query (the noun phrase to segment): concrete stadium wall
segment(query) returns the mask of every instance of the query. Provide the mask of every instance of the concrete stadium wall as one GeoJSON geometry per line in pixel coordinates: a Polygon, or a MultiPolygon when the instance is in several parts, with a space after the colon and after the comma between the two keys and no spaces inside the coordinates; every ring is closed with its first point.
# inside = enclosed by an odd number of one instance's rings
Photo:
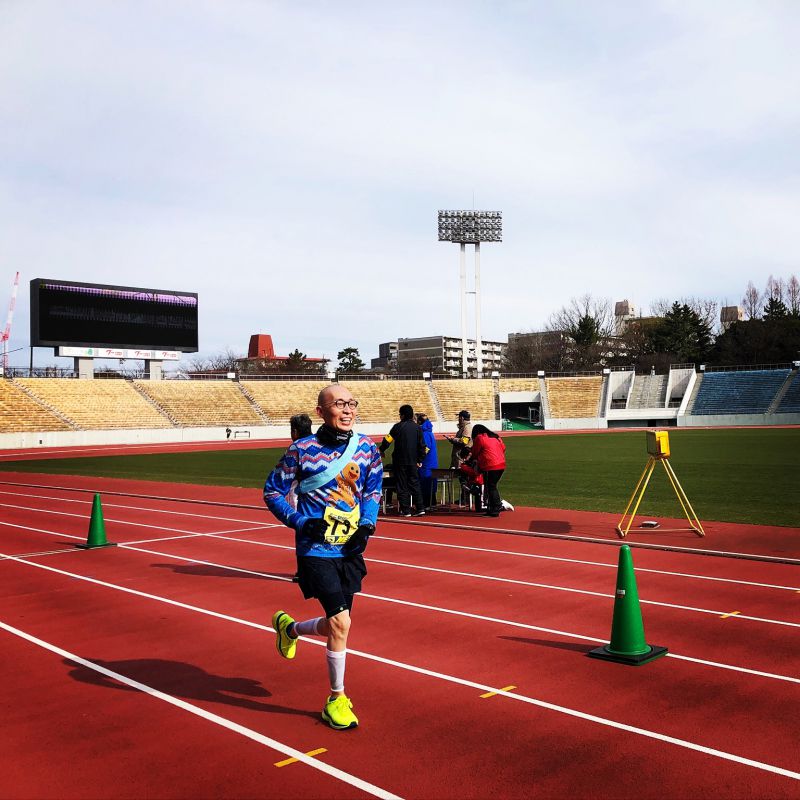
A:
{"type": "Polygon", "coordinates": [[[604,429],[608,427],[606,419],[598,417],[588,418],[561,418],[545,417],[544,422],[544,430],[569,430],[592,429],[604,429]]]}
{"type": "Polygon", "coordinates": [[[800,425],[800,413],[784,413],[779,414],[697,415],[684,415],[678,417],[678,427],[710,427],[743,426],[800,425]]]}
{"type": "Polygon", "coordinates": [[[649,421],[654,421],[655,425],[666,425],[673,424],[678,415],[678,408],[653,407],[641,409],[616,409],[607,411],[607,416],[609,427],[621,427],[627,424],[631,426],[638,422],[643,426],[647,426],[649,421]]]}

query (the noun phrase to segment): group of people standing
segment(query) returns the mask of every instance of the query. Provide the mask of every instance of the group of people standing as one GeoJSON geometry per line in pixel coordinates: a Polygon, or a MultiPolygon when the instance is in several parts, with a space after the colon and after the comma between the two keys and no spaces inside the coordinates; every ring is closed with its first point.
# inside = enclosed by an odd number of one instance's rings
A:
{"type": "MultiPolygon", "coordinates": [[[[431,504],[436,490],[431,471],[438,464],[432,424],[423,413],[415,416],[410,404],[400,407],[400,418],[378,448],[370,437],[353,431],[358,403],[347,388],[335,383],[319,392],[316,411],[324,422],[313,435],[308,415],[292,417],[292,443],[266,479],[263,498],[270,511],[283,523],[294,530],[298,583],[305,599],[317,598],[325,615],[298,621],[281,609],[271,617],[278,652],[283,658],[294,659],[300,636],[318,635],[326,638],[326,660],[331,689],[322,711],[323,721],[338,731],[356,727],[359,723],[344,687],[345,666],[353,603],[367,570],[363,556],[370,536],[374,533],[381,501],[384,472],[382,454],[394,444],[393,465],[401,511],[407,516],[423,516],[426,498],[431,504]]],[[[454,458],[461,464],[463,448],[476,462],[486,484],[488,515],[497,517],[503,505],[496,487],[505,468],[504,443],[483,425],[471,426],[469,412],[461,411],[456,436],[452,438],[454,458]]]]}
{"type": "MultiPolygon", "coordinates": [[[[395,479],[400,514],[406,517],[423,516],[435,502],[437,483],[432,471],[438,467],[438,459],[432,423],[423,412],[415,416],[411,405],[402,405],[399,410],[400,421],[395,424],[380,444],[379,450],[382,455],[393,445],[392,471],[395,479]]],[[[475,498],[475,509],[482,510],[485,499],[485,516],[498,517],[505,508],[511,508],[500,497],[498,485],[506,467],[504,442],[497,434],[481,424],[472,425],[470,411],[464,409],[458,413],[456,435],[446,438],[452,445],[450,468],[456,472],[462,484],[462,504],[468,501],[470,495],[475,498]]]]}

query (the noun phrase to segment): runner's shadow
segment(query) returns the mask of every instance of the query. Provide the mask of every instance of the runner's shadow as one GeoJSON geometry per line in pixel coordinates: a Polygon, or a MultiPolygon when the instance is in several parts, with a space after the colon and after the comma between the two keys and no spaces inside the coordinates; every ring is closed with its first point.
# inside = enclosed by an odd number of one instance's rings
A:
{"type": "MultiPolygon", "coordinates": [[[[249,678],[220,676],[209,673],[199,667],[183,662],[160,659],[138,659],[114,661],[104,661],[97,659],[87,659],[93,663],[169,695],[186,699],[214,702],[256,711],[280,713],[318,718],[317,713],[270,703],[263,703],[251,698],[270,698],[272,694],[257,681],[249,678]]],[[[63,664],[72,668],[68,675],[75,680],[103,687],[131,691],[138,690],[92,669],[65,658],[63,664]]]]}
{"type": "Polygon", "coordinates": [[[149,566],[157,568],[170,569],[177,574],[208,577],[243,578],[262,580],[270,580],[291,579],[293,574],[285,573],[255,574],[222,567],[200,564],[187,564],[183,565],[154,563],[149,566]]]}
{"type": "Polygon", "coordinates": [[[575,652],[586,653],[595,648],[598,645],[564,642],[524,637],[510,636],[500,636],[499,638],[510,641],[528,644],[548,647],[556,649],[566,650],[575,652]]]}
{"type": "Polygon", "coordinates": [[[529,525],[529,532],[551,533],[558,534],[568,533],[572,531],[572,526],[569,522],[561,520],[534,520],[529,525]]]}

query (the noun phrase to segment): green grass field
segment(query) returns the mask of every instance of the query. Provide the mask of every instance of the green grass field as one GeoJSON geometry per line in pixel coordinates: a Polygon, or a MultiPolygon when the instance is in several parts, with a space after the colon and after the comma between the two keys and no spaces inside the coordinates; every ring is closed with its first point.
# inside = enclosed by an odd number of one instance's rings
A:
{"type": "MultiPolygon", "coordinates": [[[[673,467],[700,519],[800,527],[800,429],[670,430],[673,467]]],[[[515,504],[566,509],[606,511],[621,514],[647,461],[644,432],[638,431],[599,435],[591,434],[538,435],[506,438],[508,467],[500,485],[503,496],[515,504]]],[[[197,484],[259,487],[283,451],[282,447],[232,451],[216,451],[5,462],[3,470],[137,479],[197,484]]],[[[656,471],[638,514],[657,516],[681,516],[681,510],[660,466],[656,471]]],[[[439,442],[440,465],[449,465],[449,444],[439,442]]]]}

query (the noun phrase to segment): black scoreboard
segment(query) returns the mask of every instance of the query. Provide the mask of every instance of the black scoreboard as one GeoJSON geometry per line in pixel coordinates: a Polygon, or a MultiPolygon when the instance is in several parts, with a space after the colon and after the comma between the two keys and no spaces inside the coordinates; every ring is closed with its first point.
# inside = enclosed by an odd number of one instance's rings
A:
{"type": "Polygon", "coordinates": [[[198,297],[195,293],[86,283],[37,278],[30,282],[31,346],[88,346],[169,350],[193,352],[198,351],[198,297]]]}

